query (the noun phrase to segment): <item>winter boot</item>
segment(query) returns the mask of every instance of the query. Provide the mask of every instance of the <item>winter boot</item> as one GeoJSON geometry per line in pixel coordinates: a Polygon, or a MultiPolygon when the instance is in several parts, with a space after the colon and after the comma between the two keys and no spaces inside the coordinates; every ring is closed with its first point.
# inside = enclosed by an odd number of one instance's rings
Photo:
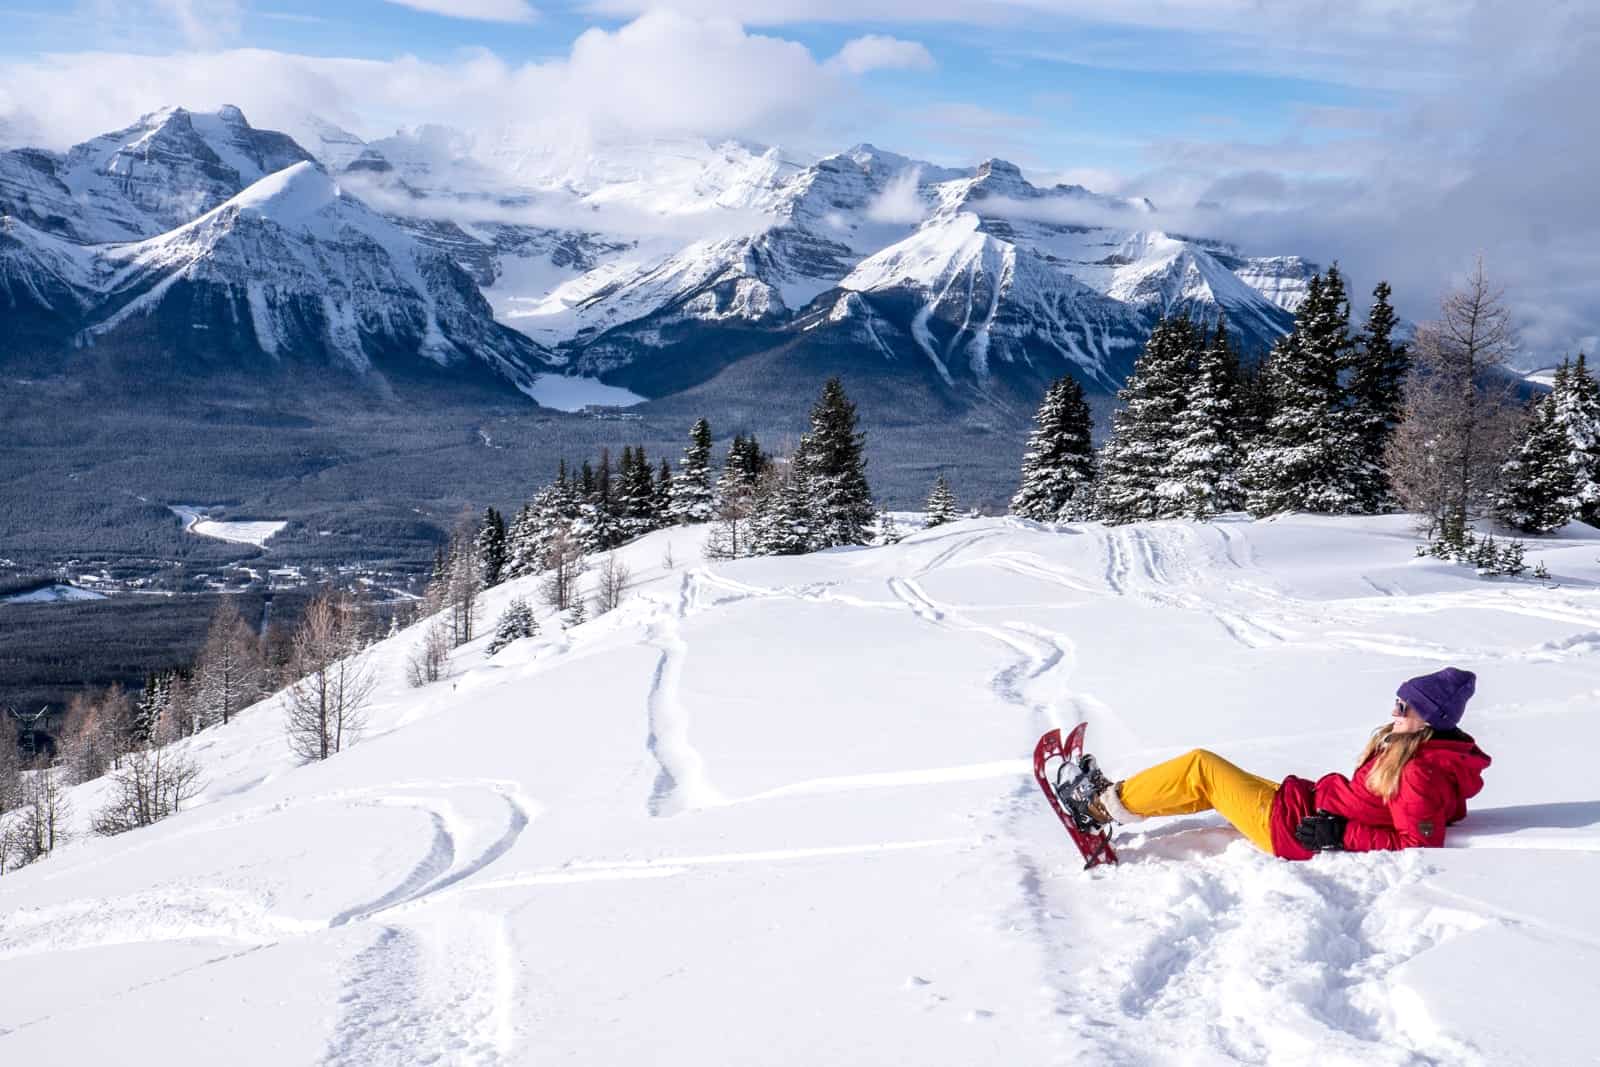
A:
{"type": "Polygon", "coordinates": [[[1096,833],[1110,826],[1113,818],[1101,799],[1106,792],[1113,789],[1112,783],[1102,774],[1092,754],[1082,754],[1075,765],[1069,761],[1064,763],[1057,773],[1056,786],[1057,795],[1080,830],[1086,833],[1096,833]]]}

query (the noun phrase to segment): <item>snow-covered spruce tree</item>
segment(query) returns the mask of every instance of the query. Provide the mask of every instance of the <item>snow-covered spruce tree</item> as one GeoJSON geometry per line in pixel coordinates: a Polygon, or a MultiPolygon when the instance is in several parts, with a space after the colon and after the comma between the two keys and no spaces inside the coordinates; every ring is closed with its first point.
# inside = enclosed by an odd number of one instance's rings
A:
{"type": "Polygon", "coordinates": [[[579,508],[579,516],[574,526],[574,531],[585,553],[598,553],[611,550],[625,538],[620,514],[609,449],[602,449],[599,466],[591,469],[590,489],[579,508]]]}
{"type": "Polygon", "coordinates": [[[955,521],[958,516],[958,511],[956,499],[945,475],[941,472],[937,477],[925,504],[925,517],[924,528],[931,528],[955,521]]]}
{"type": "Polygon", "coordinates": [[[1569,440],[1556,419],[1560,396],[1568,387],[1569,368],[1564,363],[1557,371],[1554,391],[1537,402],[1525,423],[1519,441],[1502,469],[1500,485],[1494,504],[1495,515],[1503,522],[1525,532],[1540,534],[1551,532],[1570,521],[1576,510],[1577,479],[1569,440]]]}
{"type": "Polygon", "coordinates": [[[1239,444],[1236,436],[1238,360],[1229,343],[1224,319],[1220,315],[1214,332],[1194,363],[1183,409],[1170,430],[1174,444],[1168,478],[1157,487],[1157,496],[1167,504],[1162,510],[1202,522],[1243,505],[1238,473],[1241,463],[1239,444]]]}
{"type": "Polygon", "coordinates": [[[905,534],[900,528],[892,512],[885,509],[879,512],[878,517],[877,535],[874,540],[874,544],[886,546],[897,544],[904,539],[905,534]]]}
{"type": "Polygon", "coordinates": [[[486,648],[487,655],[492,656],[514,641],[537,635],[539,629],[537,620],[531,607],[525,599],[518,597],[511,600],[496,622],[495,632],[486,648]]]}
{"type": "Polygon", "coordinates": [[[1075,521],[1090,518],[1093,512],[1094,454],[1091,439],[1092,418],[1081,385],[1069,375],[1051,384],[1037,412],[1022,465],[1021,483],[1009,506],[1013,514],[1040,522],[1075,521]]]}
{"type": "Polygon", "coordinates": [[[1118,398],[1121,406],[1113,418],[1112,436],[1102,451],[1096,486],[1096,511],[1109,524],[1165,517],[1176,514],[1177,501],[1160,496],[1158,490],[1167,479],[1174,447],[1173,429],[1187,401],[1187,382],[1202,345],[1199,333],[1187,316],[1165,318],[1156,325],[1118,398]]]}
{"type": "Polygon", "coordinates": [[[805,449],[805,475],[810,494],[814,546],[818,548],[868,544],[875,515],[870,489],[865,474],[864,435],[857,432],[857,412],[836,376],[826,382],[812,411],[805,449]]]}
{"type": "Polygon", "coordinates": [[[504,579],[507,554],[507,530],[502,515],[492,506],[486,508],[478,528],[475,547],[482,588],[490,588],[499,584],[504,579]]]}
{"type": "Polygon", "coordinates": [[[812,493],[809,474],[809,439],[804,434],[788,462],[778,465],[765,482],[758,496],[751,527],[751,540],[755,554],[762,555],[793,555],[806,553],[817,547],[812,493]]]}
{"type": "Polygon", "coordinates": [[[130,748],[136,745],[148,743],[156,737],[158,725],[167,717],[169,711],[171,675],[168,671],[148,673],[141,695],[134,705],[134,713],[129,740],[130,748]]]}
{"type": "Polygon", "coordinates": [[[639,446],[632,449],[624,448],[622,465],[619,480],[619,509],[624,539],[631,539],[650,532],[660,527],[661,519],[656,507],[656,490],[652,476],[652,468],[643,447],[639,446]]]}
{"type": "Polygon", "coordinates": [[[704,417],[694,423],[690,433],[690,443],[680,460],[680,470],[673,482],[670,516],[675,523],[684,524],[708,522],[713,517],[714,497],[711,479],[712,438],[709,424],[704,417]]]}
{"type": "Polygon", "coordinates": [[[1577,517],[1592,525],[1600,525],[1600,382],[1589,372],[1585,354],[1580,353],[1574,363],[1567,367],[1564,388],[1558,387],[1552,394],[1555,400],[1554,423],[1568,443],[1569,461],[1574,477],[1573,495],[1577,517]]]}
{"type": "Polygon", "coordinates": [[[671,516],[671,508],[673,493],[673,478],[670,465],[667,459],[663,458],[660,463],[654,485],[654,509],[657,519],[657,527],[663,527],[674,521],[671,516]]]}
{"type": "Polygon", "coordinates": [[[1391,288],[1384,280],[1373,290],[1373,302],[1352,356],[1348,384],[1350,412],[1360,457],[1355,468],[1357,510],[1366,513],[1382,513],[1395,507],[1385,460],[1389,440],[1402,415],[1405,380],[1411,363],[1407,346],[1393,342],[1392,336],[1398,318],[1389,300],[1391,288]]]}
{"type": "Polygon", "coordinates": [[[509,578],[516,578],[535,573],[539,570],[538,552],[539,534],[535,508],[539,505],[543,494],[549,492],[548,487],[537,492],[533,499],[521,507],[507,530],[505,574],[509,578]]]}
{"type": "MultiPolygon", "coordinates": [[[[584,500],[580,490],[580,483],[569,477],[566,462],[562,461],[559,466],[557,480],[535,498],[535,565],[528,573],[537,573],[547,567],[553,540],[561,533],[574,533],[582,517],[584,500]]],[[[591,491],[594,483],[592,467],[589,472],[591,491]]]]}
{"type": "Polygon", "coordinates": [[[1296,318],[1296,330],[1273,348],[1270,380],[1275,409],[1260,440],[1256,443],[1244,473],[1250,512],[1259,516],[1289,511],[1346,514],[1359,510],[1361,503],[1356,473],[1362,454],[1340,374],[1349,365],[1353,345],[1348,332],[1348,304],[1342,279],[1335,265],[1323,276],[1313,276],[1296,318]]]}

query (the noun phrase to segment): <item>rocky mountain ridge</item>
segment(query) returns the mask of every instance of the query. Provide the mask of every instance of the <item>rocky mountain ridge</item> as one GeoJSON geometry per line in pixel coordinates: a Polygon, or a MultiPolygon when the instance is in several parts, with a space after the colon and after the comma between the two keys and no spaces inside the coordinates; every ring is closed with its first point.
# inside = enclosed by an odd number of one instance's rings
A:
{"type": "Polygon", "coordinates": [[[488,143],[435,126],[370,142],[309,116],[290,135],[252,128],[236,107],[205,115],[171,107],[59,154],[27,148],[0,153],[0,301],[17,325],[11,347],[91,346],[153,336],[198,367],[307,360],[363,373],[404,363],[482,370],[523,392],[539,372],[578,373],[658,398],[705,386],[752,357],[780,373],[834,371],[905,380],[957,407],[1015,398],[1024,408],[1046,381],[1070,370],[1093,392],[1114,392],[1156,319],[1181,310],[1211,320],[1221,311],[1246,349],[1262,349],[1288,328],[1312,267],[1296,256],[1246,257],[1223,242],[1168,234],[1149,201],[1103,196],[1074,185],[1033,186],[1015,165],[995,158],[971,168],[938,167],[865,144],[817,160],[770,146],[679,139],[618,145],[531,144],[508,135],[488,143]]]}

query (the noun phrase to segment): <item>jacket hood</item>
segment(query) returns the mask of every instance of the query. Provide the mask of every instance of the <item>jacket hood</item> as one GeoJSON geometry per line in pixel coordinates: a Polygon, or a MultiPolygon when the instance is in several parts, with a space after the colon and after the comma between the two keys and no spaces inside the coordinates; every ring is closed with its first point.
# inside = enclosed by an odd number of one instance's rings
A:
{"type": "Polygon", "coordinates": [[[1482,788],[1482,773],[1492,762],[1491,757],[1480,748],[1471,736],[1453,729],[1444,736],[1436,736],[1421,744],[1413,758],[1413,762],[1422,762],[1432,769],[1452,776],[1455,780],[1458,794],[1464,800],[1475,796],[1482,788]]]}

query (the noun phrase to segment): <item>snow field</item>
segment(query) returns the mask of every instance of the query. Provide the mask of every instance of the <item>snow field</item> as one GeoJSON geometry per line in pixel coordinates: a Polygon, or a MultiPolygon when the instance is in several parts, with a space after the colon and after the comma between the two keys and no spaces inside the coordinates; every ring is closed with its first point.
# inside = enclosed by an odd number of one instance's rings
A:
{"type": "MultiPolygon", "coordinates": [[[[1592,1063],[1575,1025],[1600,983],[1600,797],[1593,786],[1600,534],[1578,528],[1529,545],[1556,581],[1481,581],[1464,568],[1414,558],[1404,519],[1048,527],[1002,518],[939,526],[889,548],[707,565],[698,555],[704,530],[664,530],[620,551],[639,583],[622,608],[564,633],[554,625],[486,660],[481,639],[453,654],[449,678],[419,691],[404,687],[400,665],[421,631],[408,631],[371,650],[380,682],[366,739],[323,765],[292,766],[276,697],[190,742],[210,781],[196,806],[159,826],[107,840],[83,840],[0,882],[0,1053],[23,1062],[438,1064],[600,1063],[1592,1063]],[[1199,745],[1268,777],[1347,770],[1402,679],[1453,662],[1480,672],[1466,725],[1495,759],[1482,794],[1442,851],[1324,856],[1296,865],[1265,857],[1211,815],[1147,822],[1119,839],[1121,866],[1087,872],[1037,791],[1026,756],[1043,729],[1088,718],[1090,746],[1113,778],[1199,745]]],[[[483,634],[512,595],[533,595],[531,579],[486,593],[483,634]]],[[[74,791],[80,819],[94,808],[99,782],[74,791]]]]}
{"type": "Polygon", "coordinates": [[[169,505],[169,509],[183,522],[186,531],[199,536],[265,547],[265,542],[287,527],[287,521],[276,520],[262,521],[236,521],[207,519],[205,508],[191,505],[169,505]]]}

